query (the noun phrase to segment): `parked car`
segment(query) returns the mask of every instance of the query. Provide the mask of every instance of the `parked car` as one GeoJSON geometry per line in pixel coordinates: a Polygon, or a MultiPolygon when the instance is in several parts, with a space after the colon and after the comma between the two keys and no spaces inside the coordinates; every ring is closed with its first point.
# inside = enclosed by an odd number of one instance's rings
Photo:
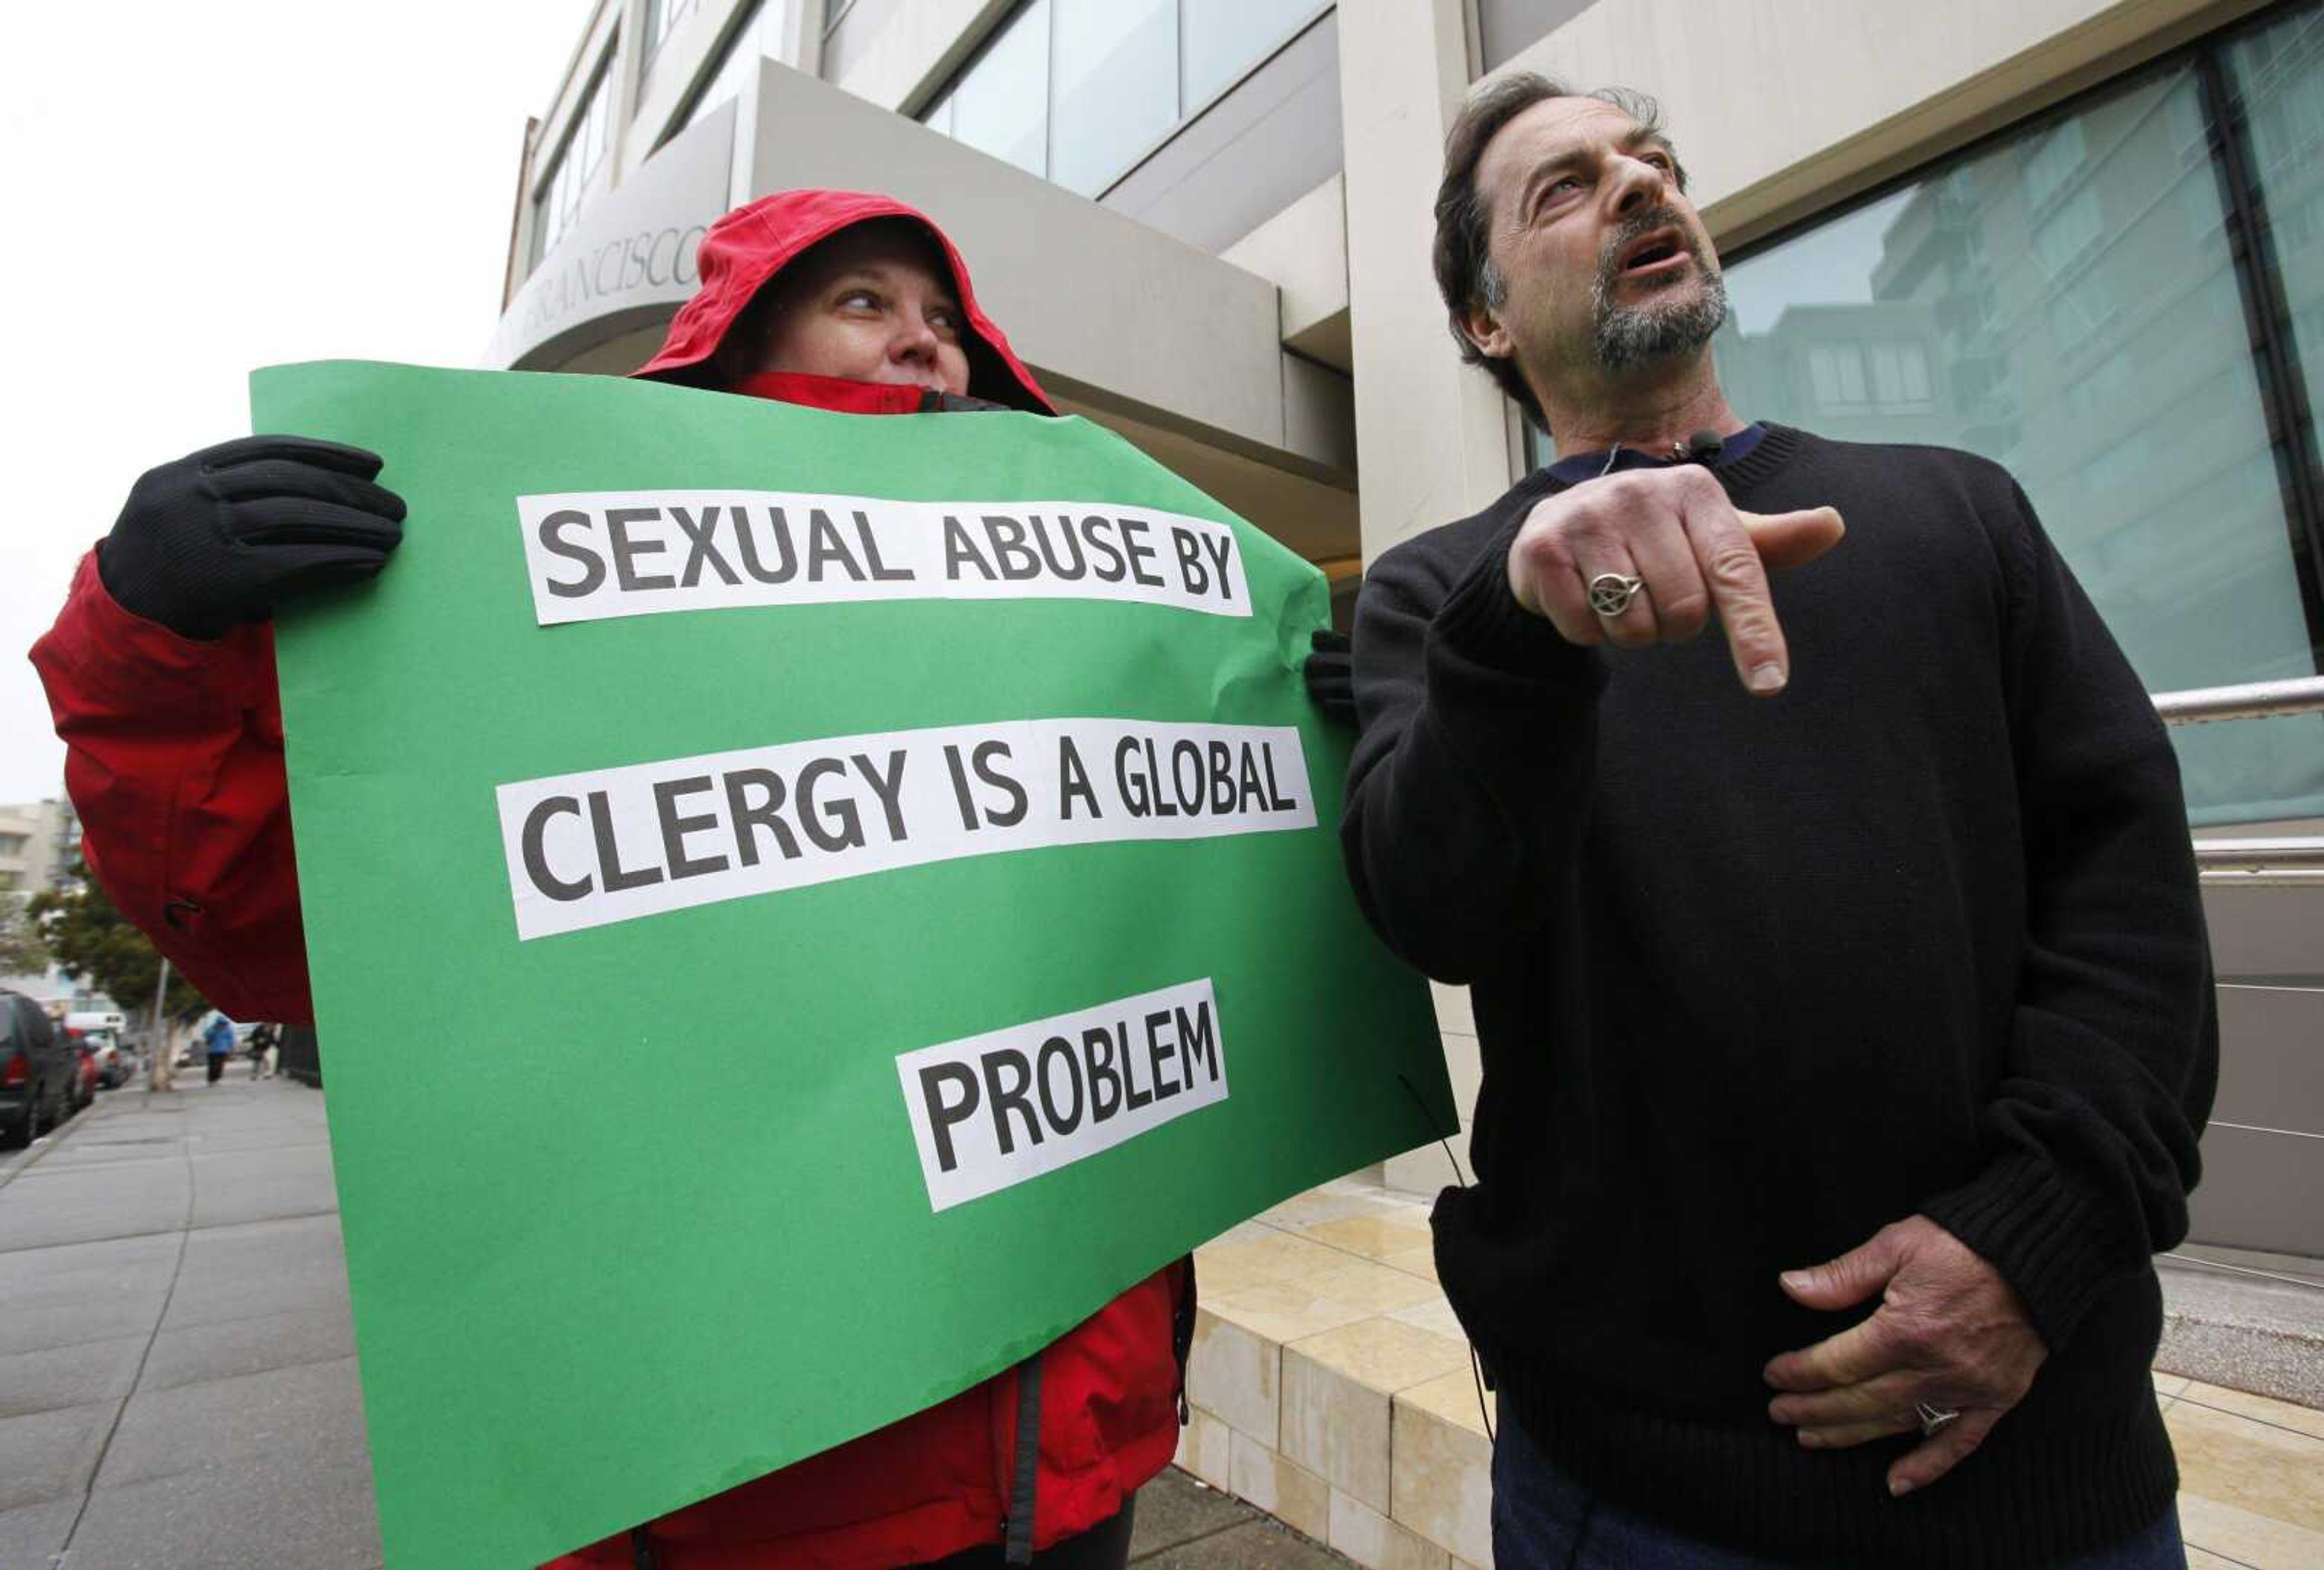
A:
{"type": "Polygon", "coordinates": [[[69,1115],[76,1103],[82,1059],[42,1008],[22,993],[0,988],[0,1141],[27,1145],[69,1115]]]}
{"type": "Polygon", "coordinates": [[[122,1044],[114,1030],[104,1028],[75,1028],[68,1021],[67,1030],[89,1048],[96,1059],[98,1082],[103,1088],[117,1088],[133,1077],[135,1068],[134,1057],[122,1044]]]}
{"type": "Polygon", "coordinates": [[[69,1029],[87,1030],[108,1030],[119,1039],[126,1035],[127,1022],[125,1016],[115,1011],[71,1011],[65,1013],[62,1022],[69,1029]]]}
{"type": "Polygon", "coordinates": [[[94,1049],[84,1037],[70,1043],[76,1052],[76,1071],[73,1076],[70,1099],[70,1113],[84,1110],[94,1104],[100,1079],[100,1072],[94,1049]]]}

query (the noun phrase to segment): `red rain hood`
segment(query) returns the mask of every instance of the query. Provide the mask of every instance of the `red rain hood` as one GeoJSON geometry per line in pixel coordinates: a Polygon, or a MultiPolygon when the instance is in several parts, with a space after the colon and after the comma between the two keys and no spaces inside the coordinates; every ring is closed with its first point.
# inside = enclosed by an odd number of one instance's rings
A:
{"type": "Polygon", "coordinates": [[[710,226],[698,250],[698,291],[677,312],[661,349],[633,375],[656,378],[706,360],[757,290],[808,248],[846,226],[879,218],[901,217],[919,223],[936,241],[947,260],[969,328],[970,395],[1041,414],[1056,412],[1038,382],[977,303],[966,266],[949,239],[925,214],[882,194],[803,189],[770,194],[727,213],[710,226]]]}

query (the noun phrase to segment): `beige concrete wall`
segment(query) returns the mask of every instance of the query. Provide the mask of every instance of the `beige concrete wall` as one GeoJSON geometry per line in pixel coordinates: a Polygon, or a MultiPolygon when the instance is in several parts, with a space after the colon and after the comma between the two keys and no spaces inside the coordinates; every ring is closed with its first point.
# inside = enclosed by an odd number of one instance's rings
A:
{"type": "Polygon", "coordinates": [[[1345,0],[1339,9],[1349,300],[1352,328],[1363,549],[1368,559],[1403,539],[1479,509],[1507,487],[1510,472],[1504,402],[1489,380],[1459,365],[1431,272],[1432,207],[1440,172],[1442,138],[1468,84],[1468,57],[1462,0],[1345,0]]]}
{"type": "Polygon", "coordinates": [[[1541,71],[1580,87],[1618,83],[1658,96],[1715,238],[1730,245],[1800,218],[2259,6],[2255,0],[1957,0],[1946,5],[1859,0],[1772,0],[1748,6],[1686,0],[1600,0],[1501,68],[1541,71]]]}
{"type": "Polygon", "coordinates": [[[1285,346],[1343,372],[1351,370],[1344,176],[1335,175],[1220,253],[1222,259],[1275,282],[1281,291],[1279,328],[1285,346]]]}

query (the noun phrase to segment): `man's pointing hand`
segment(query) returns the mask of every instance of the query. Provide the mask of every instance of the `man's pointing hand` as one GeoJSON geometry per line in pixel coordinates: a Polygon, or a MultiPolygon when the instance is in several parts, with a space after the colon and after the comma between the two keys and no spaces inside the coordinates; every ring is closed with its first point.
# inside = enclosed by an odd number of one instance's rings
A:
{"type": "Polygon", "coordinates": [[[1693,639],[1717,612],[1746,688],[1759,696],[1774,696],[1789,681],[1788,651],[1768,591],[1766,572],[1811,562],[1840,541],[1845,526],[1831,506],[1764,516],[1737,510],[1709,470],[1683,464],[1671,468],[1627,472],[1571,488],[1534,506],[1507,559],[1509,585],[1521,607],[1549,619],[1567,642],[1584,646],[1610,642],[1626,650],[1693,639]],[[1606,575],[1637,577],[1641,588],[1617,614],[1601,615],[1591,608],[1590,584],[1606,575]]]}

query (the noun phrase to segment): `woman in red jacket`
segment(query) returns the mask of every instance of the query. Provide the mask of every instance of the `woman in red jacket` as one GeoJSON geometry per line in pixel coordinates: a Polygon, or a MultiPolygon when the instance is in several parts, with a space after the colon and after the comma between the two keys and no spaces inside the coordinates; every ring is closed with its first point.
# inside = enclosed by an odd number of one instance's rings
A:
{"type": "MultiPolygon", "coordinates": [[[[116,903],[214,1002],[235,1017],[311,1020],[268,615],[281,596],[377,573],[401,536],[402,503],[374,482],[382,460],[359,449],[287,437],[254,437],[209,448],[143,476],[110,536],[81,563],[63,613],[32,651],[69,751],[66,783],[83,821],[86,861],[116,903]]],[[[720,1570],[779,1565],[820,1570],[1031,1563],[1061,1570],[1125,1563],[1135,1490],[1173,1455],[1194,1301],[1190,1260],[1142,1281],[1018,1368],[867,1436],[557,1560],[555,1566],[720,1570]]],[[[867,416],[1000,407],[1054,414],[1038,383],[976,304],[959,254],[927,217],[885,196],[795,190],[761,199],[719,219],[699,248],[700,287],[640,374],[867,416]]]]}

